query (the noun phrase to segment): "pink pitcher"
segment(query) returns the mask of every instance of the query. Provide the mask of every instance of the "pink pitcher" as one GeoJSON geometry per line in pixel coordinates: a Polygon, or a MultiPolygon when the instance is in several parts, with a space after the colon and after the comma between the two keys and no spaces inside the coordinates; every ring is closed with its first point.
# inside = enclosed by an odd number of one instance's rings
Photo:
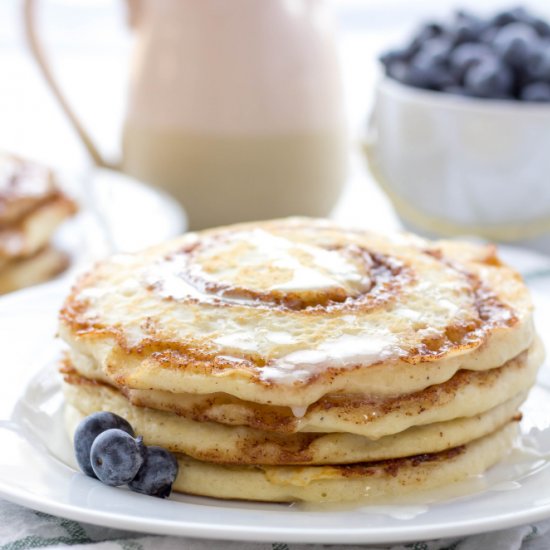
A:
{"type": "MultiPolygon", "coordinates": [[[[299,214],[317,216],[327,215],[337,199],[345,178],[346,154],[346,136],[342,104],[340,72],[329,14],[324,0],[127,0],[135,41],[131,63],[131,79],[123,137],[123,157],[116,167],[133,176],[167,190],[186,206],[192,229],[234,222],[299,214]]],[[[72,110],[52,76],[36,34],[33,14],[36,0],[25,0],[26,30],[33,53],[46,79],[97,165],[109,166],[72,110]]]]}

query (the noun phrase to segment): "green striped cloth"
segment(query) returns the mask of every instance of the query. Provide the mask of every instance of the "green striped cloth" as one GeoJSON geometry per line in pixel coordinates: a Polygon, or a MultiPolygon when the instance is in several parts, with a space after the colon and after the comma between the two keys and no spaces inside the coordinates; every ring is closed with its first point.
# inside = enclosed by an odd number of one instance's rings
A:
{"type": "MultiPolygon", "coordinates": [[[[33,548],[59,548],[68,546],[93,550],[250,550],[326,550],[344,548],[350,550],[381,547],[326,545],[310,545],[278,543],[250,543],[204,540],[161,536],[152,536],[110,529],[84,524],[36,511],[0,500],[0,550],[23,550],[33,548]]],[[[418,542],[390,547],[395,550],[550,550],[550,521],[497,532],[468,537],[426,542],[418,542]]]]}

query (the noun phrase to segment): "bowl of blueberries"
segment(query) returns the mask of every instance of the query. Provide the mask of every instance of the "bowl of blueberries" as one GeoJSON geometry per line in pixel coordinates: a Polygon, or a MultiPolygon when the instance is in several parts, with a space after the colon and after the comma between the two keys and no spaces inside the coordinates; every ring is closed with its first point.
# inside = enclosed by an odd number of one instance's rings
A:
{"type": "Polygon", "coordinates": [[[375,102],[365,143],[365,149],[370,171],[389,196],[406,228],[431,236],[476,235],[496,241],[521,243],[550,252],[550,22],[521,6],[489,15],[481,15],[459,10],[443,21],[426,22],[403,46],[384,52],[380,58],[384,74],[377,84],[375,102]]]}

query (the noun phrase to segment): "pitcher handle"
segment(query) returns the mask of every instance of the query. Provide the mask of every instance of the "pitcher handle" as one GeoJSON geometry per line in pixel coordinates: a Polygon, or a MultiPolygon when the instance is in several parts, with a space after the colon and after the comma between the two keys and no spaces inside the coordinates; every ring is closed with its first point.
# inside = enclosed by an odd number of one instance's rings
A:
{"type": "Polygon", "coordinates": [[[97,166],[114,169],[120,169],[117,165],[107,162],[98,149],[71,107],[54,77],[49,64],[47,60],[36,30],[36,0],[24,0],[23,9],[25,35],[32,54],[43,76],[56,99],[93,160],[97,166]]]}

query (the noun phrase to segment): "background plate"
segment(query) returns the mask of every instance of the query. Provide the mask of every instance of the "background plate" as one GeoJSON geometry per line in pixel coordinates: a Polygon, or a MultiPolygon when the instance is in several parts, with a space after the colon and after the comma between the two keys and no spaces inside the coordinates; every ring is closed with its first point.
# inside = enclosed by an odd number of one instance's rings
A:
{"type": "Polygon", "coordinates": [[[70,269],[60,276],[65,280],[72,280],[76,274],[93,262],[114,252],[131,252],[151,246],[183,233],[187,228],[187,216],[182,207],[167,194],[157,189],[116,171],[104,169],[95,169],[86,176],[78,176],[57,171],[61,186],[70,196],[74,197],[80,206],[80,210],[74,218],[61,225],[54,238],[54,243],[69,254],[72,261],[70,269]]]}

